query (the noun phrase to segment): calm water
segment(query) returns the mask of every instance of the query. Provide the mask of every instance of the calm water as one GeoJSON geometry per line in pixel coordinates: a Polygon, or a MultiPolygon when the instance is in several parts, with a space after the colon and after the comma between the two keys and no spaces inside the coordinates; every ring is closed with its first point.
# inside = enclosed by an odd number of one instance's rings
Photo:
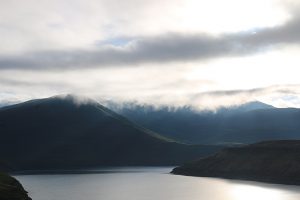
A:
{"type": "Polygon", "coordinates": [[[209,178],[189,177],[167,174],[172,168],[110,168],[94,173],[80,174],[46,175],[19,175],[14,177],[18,178],[28,191],[33,200],[261,200],[300,200],[300,187],[296,186],[291,186],[264,184],[254,182],[240,181],[233,181],[221,179],[209,178]]]}

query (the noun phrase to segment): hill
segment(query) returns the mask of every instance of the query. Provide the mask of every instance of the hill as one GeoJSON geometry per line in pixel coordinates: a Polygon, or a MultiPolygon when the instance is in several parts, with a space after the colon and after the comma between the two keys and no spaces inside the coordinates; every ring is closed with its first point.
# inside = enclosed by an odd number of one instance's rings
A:
{"type": "Polygon", "coordinates": [[[180,144],[149,130],[139,126],[133,123],[96,102],[90,99],[80,102],[74,96],[68,95],[65,97],[54,97],[34,100],[6,107],[0,108],[0,164],[3,169],[14,170],[72,169],[77,168],[84,168],[104,166],[149,165],[172,165],[184,162],[189,159],[193,159],[199,155],[206,155],[221,147],[209,146],[197,146],[180,144]]]}
{"type": "Polygon", "coordinates": [[[177,174],[193,176],[214,177],[260,181],[273,183],[292,184],[300,185],[300,140],[289,140],[283,141],[269,141],[238,147],[227,148],[213,155],[184,165],[173,169],[172,173],[177,174]]]}

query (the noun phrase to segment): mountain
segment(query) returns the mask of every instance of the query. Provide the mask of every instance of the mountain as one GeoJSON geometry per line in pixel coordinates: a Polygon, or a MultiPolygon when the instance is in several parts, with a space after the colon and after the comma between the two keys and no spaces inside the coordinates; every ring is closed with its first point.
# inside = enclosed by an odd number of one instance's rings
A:
{"type": "Polygon", "coordinates": [[[3,200],[31,200],[30,196],[29,198],[27,192],[28,191],[25,191],[23,187],[19,181],[12,177],[7,174],[1,173],[0,174],[0,199],[3,200]]]}
{"type": "Polygon", "coordinates": [[[79,102],[75,96],[68,95],[65,97],[54,97],[34,100],[6,107],[0,108],[0,166],[5,170],[22,170],[67,169],[123,165],[172,165],[184,162],[189,159],[193,159],[200,155],[206,155],[215,151],[221,147],[213,146],[200,146],[180,144],[158,134],[133,123],[96,102],[89,99],[79,102]]]}
{"type": "Polygon", "coordinates": [[[209,111],[197,111],[189,107],[174,108],[162,107],[156,108],[152,106],[127,105],[115,110],[119,113],[131,120],[163,135],[184,142],[194,144],[217,144],[240,143],[251,143],[264,140],[287,139],[300,139],[300,109],[290,108],[276,108],[260,102],[252,102],[238,106],[226,107],[221,108],[215,112],[209,111]]]}
{"type": "Polygon", "coordinates": [[[222,107],[217,110],[217,113],[221,114],[227,114],[231,113],[244,112],[256,110],[263,109],[272,109],[276,108],[270,105],[262,102],[256,101],[252,101],[239,105],[235,105],[227,107],[222,107]]]}
{"type": "Polygon", "coordinates": [[[292,184],[300,185],[300,140],[283,140],[281,141],[269,141],[238,147],[227,148],[214,155],[195,161],[173,169],[172,173],[183,175],[209,177],[217,177],[233,179],[251,180],[275,183],[292,184]]]}
{"type": "Polygon", "coordinates": [[[1,103],[0,101],[0,108],[3,107],[11,105],[16,104],[16,102],[2,101],[1,103]]]}

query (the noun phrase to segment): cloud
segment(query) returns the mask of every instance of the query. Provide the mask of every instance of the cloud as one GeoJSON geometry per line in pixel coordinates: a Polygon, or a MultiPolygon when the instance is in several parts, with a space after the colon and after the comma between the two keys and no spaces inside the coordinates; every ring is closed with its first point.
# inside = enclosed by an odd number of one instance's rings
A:
{"type": "Polygon", "coordinates": [[[25,88],[36,87],[44,87],[59,88],[66,87],[70,87],[72,86],[66,83],[59,83],[52,81],[41,81],[43,80],[35,81],[29,81],[12,79],[6,78],[2,78],[1,76],[0,83],[0,84],[4,86],[19,87],[25,88]]]}
{"type": "Polygon", "coordinates": [[[33,69],[37,70],[50,69],[78,69],[118,66],[132,66],[144,64],[193,61],[199,61],[221,57],[236,56],[243,56],[271,49],[280,45],[292,45],[299,44],[300,40],[300,19],[297,16],[290,21],[283,25],[278,27],[267,28],[254,31],[241,32],[216,36],[206,35],[202,34],[194,35],[170,33],[158,36],[148,37],[143,37],[134,39],[124,46],[119,47],[109,46],[101,46],[96,49],[90,50],[68,50],[44,51],[32,53],[26,53],[22,55],[0,56],[0,69],[33,69]]]}
{"type": "Polygon", "coordinates": [[[188,105],[200,110],[207,109],[217,109],[218,107],[236,105],[251,101],[258,100],[278,106],[295,106],[300,107],[298,99],[300,99],[300,84],[285,84],[259,87],[253,84],[254,89],[227,89],[217,82],[207,79],[186,79],[185,74],[188,70],[186,66],[176,67],[176,71],[169,73],[174,67],[173,65],[162,69],[136,68],[129,68],[103,70],[98,69],[83,71],[68,71],[63,73],[55,72],[46,72],[41,71],[37,72],[27,71],[4,71],[0,75],[0,102],[14,102],[47,97],[59,94],[64,94],[69,93],[87,96],[102,102],[109,100],[120,103],[125,102],[135,102],[138,104],[149,104],[157,106],[173,106],[178,107],[188,105]]]}
{"type": "Polygon", "coordinates": [[[74,93],[99,98],[107,98],[119,101],[134,101],[162,105],[190,105],[215,108],[220,105],[234,104],[252,99],[270,97],[281,98],[292,94],[292,98],[282,98],[282,101],[291,101],[298,96],[298,88],[286,84],[300,84],[297,74],[298,65],[300,18],[298,13],[299,7],[296,1],[280,0],[252,0],[230,0],[226,1],[212,0],[207,1],[191,0],[180,0],[175,2],[171,0],[146,0],[142,1],[132,0],[121,1],[113,0],[90,0],[86,1],[56,0],[29,0],[25,1],[13,0],[0,0],[0,84],[0,102],[9,99],[22,101],[28,99],[46,97],[63,93],[74,93]],[[266,86],[277,84],[286,86],[271,89],[266,86]],[[277,7],[272,6],[278,2],[283,2],[277,7]]]}
{"type": "Polygon", "coordinates": [[[239,90],[222,90],[203,92],[190,95],[188,105],[192,105],[197,109],[203,110],[204,109],[210,109],[214,110],[220,107],[226,106],[238,105],[242,104],[246,102],[255,101],[262,101],[266,102],[275,106],[284,107],[288,106],[295,107],[299,107],[300,97],[300,84],[295,84],[293,85],[274,85],[267,87],[239,90]],[[291,97],[293,100],[293,102],[290,101],[291,97]]]}
{"type": "MultiPolygon", "coordinates": [[[[121,37],[146,36],[161,35],[168,32],[197,33],[201,32],[212,33],[228,32],[232,31],[245,30],[254,27],[268,27],[280,24],[286,20],[286,12],[278,2],[279,0],[252,0],[228,0],[224,1],[216,0],[178,0],[174,2],[173,0],[126,0],[122,1],[116,0],[30,0],[23,1],[17,0],[0,0],[0,33],[1,37],[0,46],[0,52],[6,54],[21,52],[48,50],[54,50],[86,48],[91,48],[98,41],[108,40],[112,38],[121,37]]],[[[288,0],[280,0],[285,2],[288,0]]]]}

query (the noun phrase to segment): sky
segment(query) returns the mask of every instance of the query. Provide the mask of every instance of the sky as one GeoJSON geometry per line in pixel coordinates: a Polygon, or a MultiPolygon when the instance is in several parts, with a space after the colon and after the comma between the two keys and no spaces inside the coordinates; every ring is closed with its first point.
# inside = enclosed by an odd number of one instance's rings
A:
{"type": "Polygon", "coordinates": [[[296,0],[145,0],[25,0],[0,0],[0,104],[14,103],[36,98],[42,98],[62,94],[75,94],[93,98],[99,101],[134,102],[144,104],[178,106],[189,105],[198,108],[216,108],[222,106],[238,105],[245,102],[258,100],[279,107],[300,107],[300,56],[300,3],[296,0]]]}

